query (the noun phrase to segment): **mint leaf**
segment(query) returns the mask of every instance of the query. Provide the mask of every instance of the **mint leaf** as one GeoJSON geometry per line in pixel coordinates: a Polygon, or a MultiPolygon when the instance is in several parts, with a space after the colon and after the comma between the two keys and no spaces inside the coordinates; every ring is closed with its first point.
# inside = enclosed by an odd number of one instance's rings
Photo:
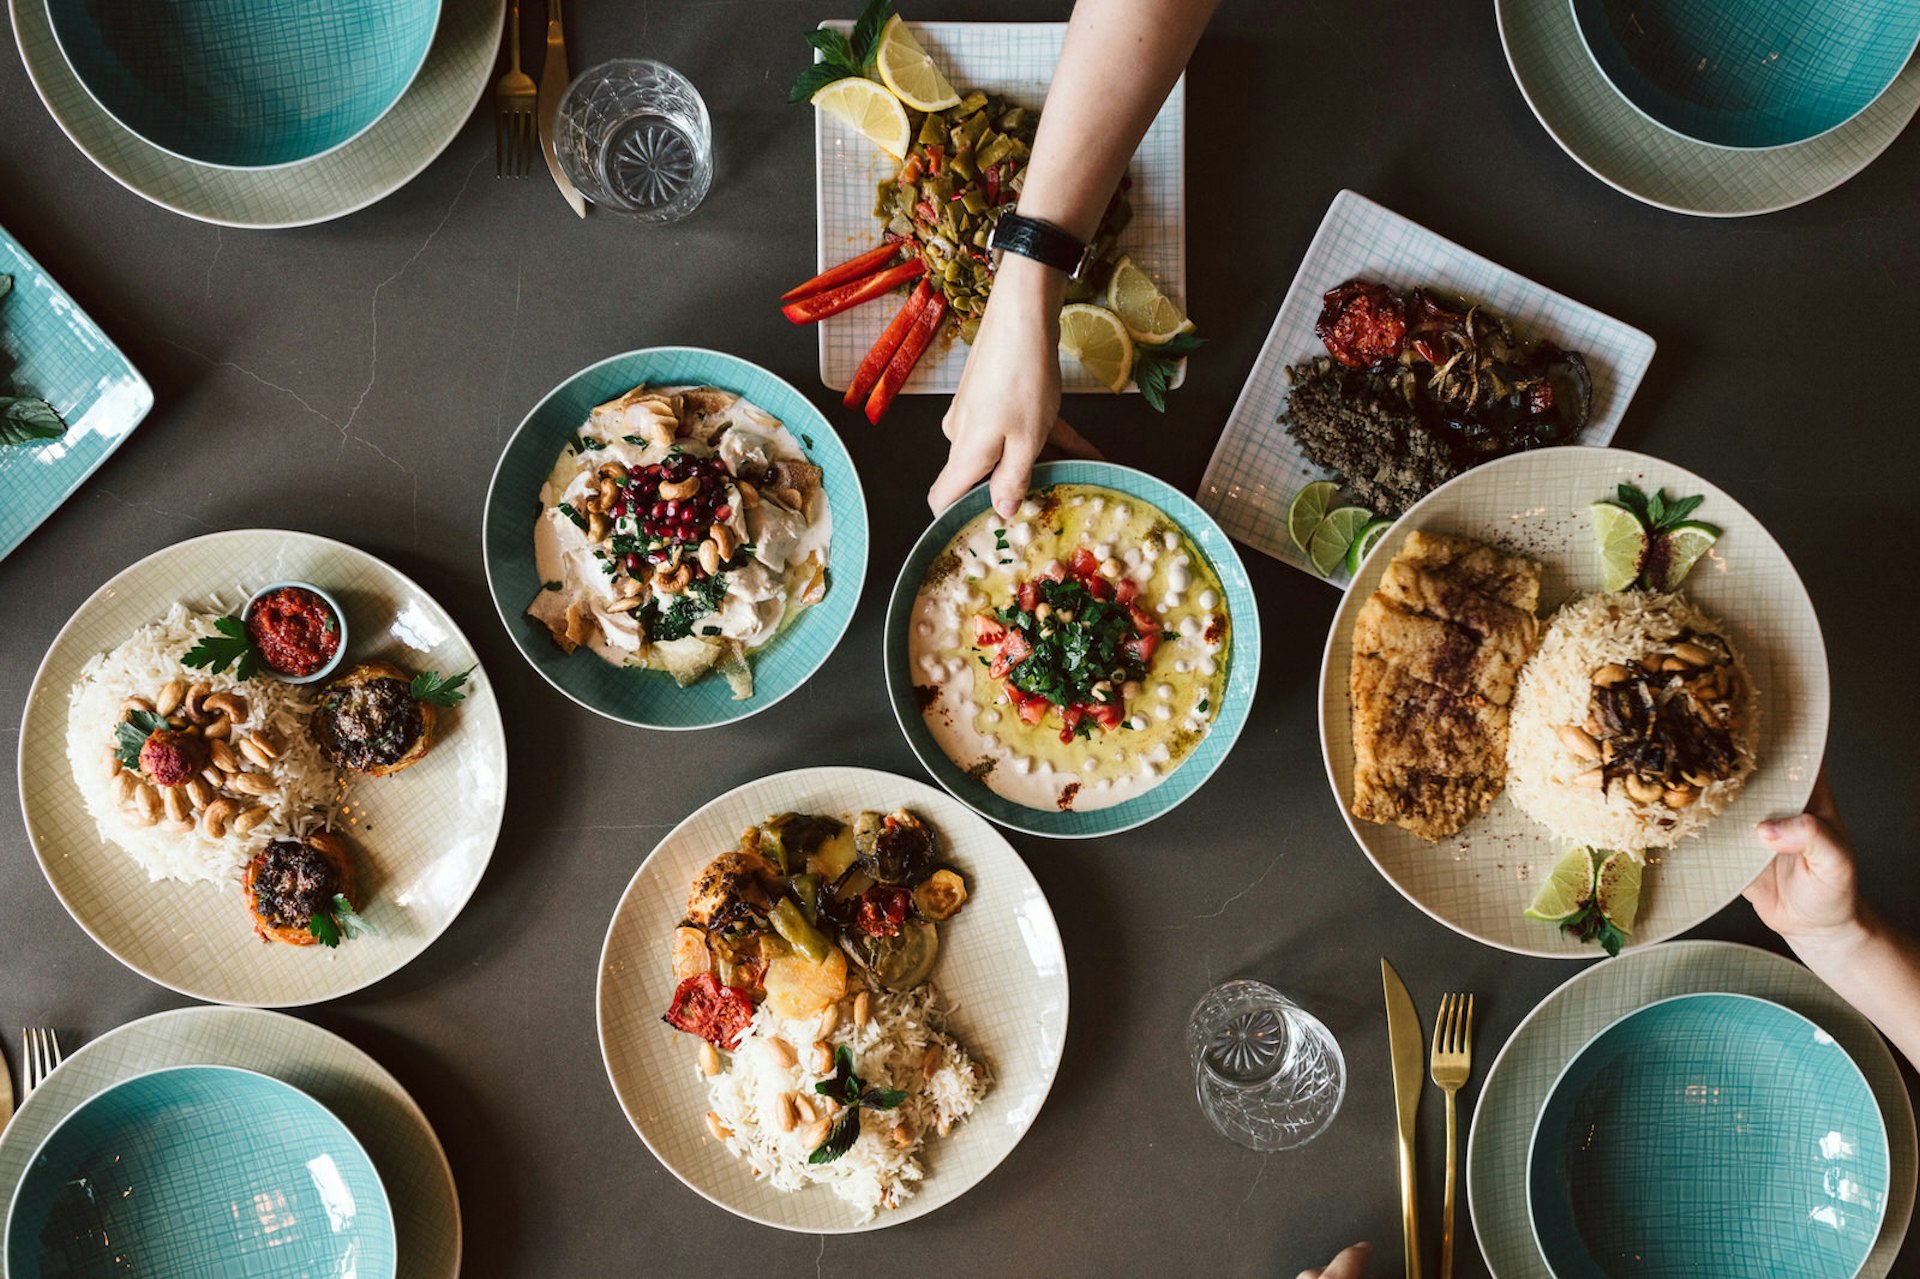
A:
{"type": "Polygon", "coordinates": [[[852,29],[851,42],[855,65],[863,70],[872,64],[877,50],[878,39],[891,14],[893,0],[870,0],[856,21],[852,29]]]}
{"type": "Polygon", "coordinates": [[[848,66],[855,65],[857,61],[847,37],[836,31],[826,28],[817,28],[806,33],[805,38],[809,45],[820,52],[826,62],[848,66]]]}
{"type": "Polygon", "coordinates": [[[36,397],[0,396],[0,446],[18,445],[59,438],[66,433],[66,423],[49,402],[36,397]]]}
{"type": "Polygon", "coordinates": [[[866,1108],[878,1110],[888,1110],[896,1108],[906,1100],[908,1094],[903,1090],[870,1087],[861,1094],[860,1104],[866,1108]]]}
{"type": "Polygon", "coordinates": [[[847,1152],[857,1140],[860,1131],[859,1108],[855,1106],[846,1110],[835,1123],[825,1142],[811,1153],[808,1161],[810,1165],[821,1165],[835,1161],[847,1152]]]}
{"type": "Polygon", "coordinates": [[[119,761],[126,769],[138,771],[141,750],[152,733],[171,728],[167,718],[154,712],[133,711],[127,719],[116,724],[114,750],[119,761]]]}
{"type": "Polygon", "coordinates": [[[1176,335],[1164,343],[1156,345],[1141,344],[1135,348],[1134,379],[1144,401],[1156,411],[1165,413],[1165,394],[1178,370],[1180,360],[1198,349],[1206,341],[1190,332],[1176,335]]]}
{"type": "Polygon", "coordinates": [[[837,62],[827,61],[813,64],[804,69],[796,79],[789,92],[788,101],[792,104],[808,102],[820,89],[839,79],[859,77],[860,73],[851,67],[837,62]]]}

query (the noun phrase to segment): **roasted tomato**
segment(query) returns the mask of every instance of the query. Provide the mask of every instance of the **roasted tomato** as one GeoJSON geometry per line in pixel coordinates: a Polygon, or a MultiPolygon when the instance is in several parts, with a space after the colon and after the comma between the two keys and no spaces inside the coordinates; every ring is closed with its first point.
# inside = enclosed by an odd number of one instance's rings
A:
{"type": "Polygon", "coordinates": [[[863,895],[858,914],[858,927],[870,936],[878,937],[896,935],[907,916],[913,893],[904,887],[876,884],[863,895]]]}
{"type": "Polygon", "coordinates": [[[1347,367],[1362,368],[1398,359],[1407,341],[1406,307],[1403,299],[1384,284],[1354,279],[1326,293],[1316,331],[1334,360],[1347,367]]]}
{"type": "Polygon", "coordinates": [[[740,1037],[752,1020],[754,1009],[751,999],[743,992],[722,986],[711,973],[687,977],[677,986],[670,1008],[662,1019],[671,1027],[709,1041],[717,1047],[731,1051],[738,1045],[740,1037]]]}

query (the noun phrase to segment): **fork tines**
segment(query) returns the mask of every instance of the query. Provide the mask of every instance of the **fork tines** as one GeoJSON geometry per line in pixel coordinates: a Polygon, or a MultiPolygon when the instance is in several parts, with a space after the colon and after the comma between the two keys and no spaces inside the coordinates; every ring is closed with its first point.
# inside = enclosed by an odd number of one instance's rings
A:
{"type": "Polygon", "coordinates": [[[23,1093],[29,1093],[40,1085],[63,1060],[56,1032],[46,1028],[22,1028],[22,1066],[25,1083],[23,1093]]]}
{"type": "Polygon", "coordinates": [[[1434,1055],[1458,1055],[1467,1051],[1470,1040],[1473,996],[1469,994],[1449,993],[1444,996],[1436,1018],[1432,1051],[1434,1055]]]}
{"type": "Polygon", "coordinates": [[[496,123],[496,174],[502,177],[526,177],[532,172],[532,157],[537,148],[535,118],[532,98],[522,106],[504,94],[499,99],[496,123]]]}

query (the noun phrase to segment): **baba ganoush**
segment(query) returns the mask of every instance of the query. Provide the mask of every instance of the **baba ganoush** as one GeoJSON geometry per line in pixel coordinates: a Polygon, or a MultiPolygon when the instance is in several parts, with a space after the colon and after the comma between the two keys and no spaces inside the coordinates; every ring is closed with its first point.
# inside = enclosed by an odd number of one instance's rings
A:
{"type": "Polygon", "coordinates": [[[581,648],[616,666],[665,670],[683,687],[718,668],[741,700],[753,692],[747,654],[767,644],[794,615],[824,597],[832,520],[820,472],[782,422],[733,392],[712,386],[642,387],[597,407],[564,446],[540,492],[534,549],[542,588],[527,608],[567,654],[581,648]]]}
{"type": "Polygon", "coordinates": [[[1169,516],[1146,501],[1098,486],[1063,484],[1034,491],[1010,520],[989,509],[966,524],[930,566],[915,599],[909,650],[916,696],[931,733],[949,757],[996,793],[1030,808],[1086,811],[1120,804],[1160,784],[1189,756],[1217,719],[1227,681],[1231,639],[1223,588],[1211,565],[1169,516]]]}

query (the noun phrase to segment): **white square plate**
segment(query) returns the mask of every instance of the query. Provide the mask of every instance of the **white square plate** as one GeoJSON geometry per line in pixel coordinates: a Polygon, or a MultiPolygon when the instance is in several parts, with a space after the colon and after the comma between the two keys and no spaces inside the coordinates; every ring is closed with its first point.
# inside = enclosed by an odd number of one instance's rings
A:
{"type": "MultiPolygon", "coordinates": [[[[1522,341],[1546,338],[1586,357],[1592,374],[1594,398],[1591,420],[1574,442],[1604,447],[1611,439],[1654,354],[1655,342],[1649,335],[1519,275],[1428,230],[1348,189],[1339,192],[1311,243],[1219,441],[1197,497],[1231,537],[1309,573],[1314,572],[1286,532],[1286,510],[1296,492],[1307,483],[1334,475],[1310,462],[1278,420],[1289,396],[1286,367],[1325,352],[1314,330],[1325,292],[1354,277],[1372,278],[1401,289],[1423,284],[1481,301],[1512,322],[1522,341]]],[[[1347,576],[1343,567],[1332,580],[1344,586],[1347,576]]]]}
{"type": "MultiPolygon", "coordinates": [[[[1186,303],[1184,164],[1185,76],[1181,76],[1158,113],[1130,164],[1132,219],[1120,237],[1120,246],[1184,311],[1186,303]]],[[[1030,108],[1041,107],[1061,50],[1065,23],[910,23],[911,30],[962,94],[979,89],[1030,108]]],[[[824,270],[878,244],[882,226],[874,214],[878,184],[895,176],[900,165],[849,125],[815,111],[819,270],[824,270]]],[[[845,311],[818,324],[820,375],[828,388],[843,391],[884,326],[904,302],[903,295],[845,311]]],[[[902,387],[904,393],[952,393],[958,386],[968,350],[958,339],[935,343],[902,387]]],[[[1106,387],[1089,376],[1072,359],[1062,359],[1062,388],[1068,392],[1104,392],[1106,387]]],[[[847,34],[850,21],[830,21],[821,26],[847,34]]],[[[1170,385],[1178,386],[1184,378],[1184,363],[1170,385]]]]}

